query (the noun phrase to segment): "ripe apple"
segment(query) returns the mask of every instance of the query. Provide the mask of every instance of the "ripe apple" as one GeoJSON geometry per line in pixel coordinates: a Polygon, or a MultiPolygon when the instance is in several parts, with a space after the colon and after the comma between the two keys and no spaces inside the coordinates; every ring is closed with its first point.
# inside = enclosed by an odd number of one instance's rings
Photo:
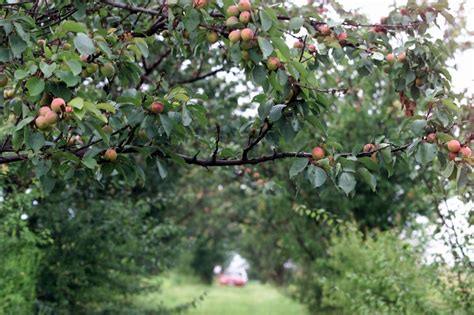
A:
{"type": "Polygon", "coordinates": [[[278,69],[280,67],[281,63],[279,59],[280,58],[274,57],[269,57],[267,61],[267,66],[269,70],[274,71],[278,69]]]}
{"type": "Polygon", "coordinates": [[[345,32],[343,32],[338,35],[338,40],[341,45],[344,45],[346,43],[348,36],[349,35],[345,32]]]}
{"type": "Polygon", "coordinates": [[[437,137],[436,133],[431,133],[427,135],[426,139],[428,143],[436,143],[437,139],[437,137]]]}
{"type": "Polygon", "coordinates": [[[66,106],[65,108],[65,112],[68,113],[72,113],[74,110],[75,109],[71,106],[66,106]]]}
{"type": "Polygon", "coordinates": [[[251,4],[249,0],[240,0],[239,5],[238,3],[238,8],[241,12],[246,11],[251,11],[251,4]]]}
{"type": "Polygon", "coordinates": [[[325,25],[323,25],[319,27],[319,30],[322,35],[329,35],[331,32],[331,28],[330,30],[329,26],[325,25]]]}
{"type": "Polygon", "coordinates": [[[4,87],[6,86],[8,82],[8,78],[6,74],[2,73],[0,75],[0,87],[4,87]]]}
{"type": "Polygon", "coordinates": [[[242,30],[240,34],[241,36],[242,41],[247,42],[253,39],[254,38],[254,34],[253,30],[249,28],[246,28],[242,30]]]}
{"type": "Polygon", "coordinates": [[[457,153],[449,152],[448,155],[448,160],[452,161],[455,160],[456,156],[457,158],[457,153]]]}
{"type": "Polygon", "coordinates": [[[58,121],[58,117],[57,113],[53,111],[50,111],[46,113],[45,116],[40,116],[43,117],[44,117],[47,124],[50,125],[51,125],[57,122],[58,121]]]}
{"type": "Polygon", "coordinates": [[[88,60],[89,55],[83,54],[80,55],[80,60],[84,62],[87,62],[88,60]]]}
{"type": "Polygon", "coordinates": [[[386,61],[390,63],[393,63],[395,60],[395,56],[391,53],[390,53],[386,55],[386,61]]]}
{"type": "Polygon", "coordinates": [[[51,103],[51,108],[54,112],[59,113],[65,105],[65,101],[61,98],[54,98],[51,103]]]}
{"type": "Polygon", "coordinates": [[[164,105],[160,102],[154,102],[150,105],[149,109],[152,113],[157,114],[158,114],[162,113],[164,109],[164,105]]]}
{"type": "Polygon", "coordinates": [[[226,26],[231,29],[237,28],[236,27],[239,23],[239,19],[235,16],[230,16],[226,21],[226,26]]]}
{"type": "Polygon", "coordinates": [[[316,51],[316,46],[313,44],[309,44],[308,47],[308,51],[312,53],[315,53],[316,51]]]}
{"type": "Polygon", "coordinates": [[[207,34],[207,39],[210,44],[213,44],[217,42],[218,40],[218,34],[215,32],[212,31],[207,34]]]}
{"type": "Polygon", "coordinates": [[[239,17],[239,21],[244,24],[248,24],[250,22],[251,18],[251,13],[248,11],[245,11],[241,12],[239,17]]]}
{"type": "Polygon", "coordinates": [[[108,149],[107,149],[104,155],[105,160],[114,161],[117,159],[117,153],[115,149],[111,148],[110,148],[108,149]]]}
{"type": "Polygon", "coordinates": [[[227,15],[230,16],[235,16],[235,17],[239,16],[240,11],[239,10],[237,6],[236,5],[232,5],[228,7],[227,11],[227,15]]]}
{"type": "Polygon", "coordinates": [[[376,148],[374,144],[370,143],[365,145],[364,144],[363,151],[367,153],[367,152],[371,152],[375,150],[376,148]]]}
{"type": "Polygon", "coordinates": [[[471,149],[469,147],[465,146],[463,146],[460,150],[461,155],[465,158],[467,158],[471,157],[472,153],[471,149]]]}
{"type": "Polygon", "coordinates": [[[304,43],[300,40],[296,41],[293,44],[293,48],[300,49],[302,49],[304,47],[304,43]]]}
{"type": "Polygon", "coordinates": [[[208,0],[193,0],[193,6],[197,9],[201,9],[206,7],[208,3],[208,0]]]}
{"type": "Polygon", "coordinates": [[[418,77],[417,79],[416,77],[415,84],[418,88],[419,87],[423,86],[424,82],[424,80],[422,78],[418,77]]]}
{"type": "Polygon", "coordinates": [[[241,33],[240,30],[235,30],[231,32],[230,31],[229,38],[229,39],[231,43],[235,43],[239,41],[240,41],[241,37],[241,33]]]}
{"type": "Polygon", "coordinates": [[[314,147],[312,151],[312,158],[315,160],[319,160],[325,157],[325,151],[320,147],[314,147]]]}
{"type": "Polygon", "coordinates": [[[41,130],[45,129],[49,127],[49,125],[46,121],[46,118],[43,116],[38,116],[35,120],[35,125],[41,130]]]}
{"type": "Polygon", "coordinates": [[[50,108],[46,106],[42,106],[41,108],[40,106],[39,112],[38,112],[40,116],[44,116],[49,112],[52,110],[50,108]]]}
{"type": "Polygon", "coordinates": [[[447,147],[450,152],[454,153],[458,153],[460,151],[461,147],[461,145],[459,141],[455,140],[451,140],[447,143],[447,147]]]}
{"type": "Polygon", "coordinates": [[[401,52],[398,56],[397,58],[399,62],[403,62],[402,63],[406,61],[407,57],[406,58],[406,54],[405,52],[401,52]]]}
{"type": "Polygon", "coordinates": [[[108,78],[112,77],[115,73],[115,69],[112,63],[105,63],[100,69],[101,74],[104,76],[108,77],[108,78]]]}

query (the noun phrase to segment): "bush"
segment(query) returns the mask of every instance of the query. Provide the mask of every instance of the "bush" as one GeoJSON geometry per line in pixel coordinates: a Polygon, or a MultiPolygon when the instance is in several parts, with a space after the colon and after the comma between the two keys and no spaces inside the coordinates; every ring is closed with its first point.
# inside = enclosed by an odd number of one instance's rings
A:
{"type": "Polygon", "coordinates": [[[339,314],[444,314],[446,310],[441,302],[441,293],[436,289],[437,272],[433,267],[425,265],[420,262],[420,253],[414,248],[400,239],[397,234],[392,231],[377,233],[373,236],[365,236],[361,233],[349,229],[339,236],[333,236],[327,258],[317,260],[314,265],[315,274],[312,281],[317,293],[321,294],[321,306],[335,310],[339,314]]]}

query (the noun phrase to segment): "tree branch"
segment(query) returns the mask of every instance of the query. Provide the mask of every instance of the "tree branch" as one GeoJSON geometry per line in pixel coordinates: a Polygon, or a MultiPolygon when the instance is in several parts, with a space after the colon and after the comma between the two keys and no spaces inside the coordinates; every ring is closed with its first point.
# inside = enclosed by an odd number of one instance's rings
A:
{"type": "Polygon", "coordinates": [[[162,15],[162,12],[160,11],[155,10],[151,9],[124,4],[108,0],[102,0],[101,2],[108,5],[118,8],[127,10],[132,12],[139,13],[143,13],[151,15],[155,15],[157,16],[162,15]]]}
{"type": "Polygon", "coordinates": [[[176,82],[173,84],[183,84],[192,83],[206,78],[214,75],[224,70],[224,67],[222,67],[215,70],[205,74],[195,77],[189,79],[176,82]]]}

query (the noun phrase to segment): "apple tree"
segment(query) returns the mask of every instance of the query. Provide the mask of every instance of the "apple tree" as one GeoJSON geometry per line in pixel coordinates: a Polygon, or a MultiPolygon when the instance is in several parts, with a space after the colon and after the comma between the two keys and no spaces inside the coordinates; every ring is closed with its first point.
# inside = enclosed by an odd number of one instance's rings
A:
{"type": "Polygon", "coordinates": [[[446,63],[453,53],[444,40],[434,38],[429,31],[442,23],[455,23],[446,1],[418,5],[410,0],[406,6],[392,10],[376,24],[369,23],[362,15],[349,13],[334,1],[331,13],[310,3],[306,6],[290,7],[284,2],[219,0],[120,1],[116,0],[74,1],[23,1],[0,4],[0,87],[3,91],[0,110],[0,164],[5,165],[4,171],[26,178],[38,177],[46,192],[53,190],[59,178],[73,182],[115,176],[130,183],[144,182],[146,166],[155,166],[160,177],[166,178],[168,165],[192,165],[205,168],[262,164],[287,159],[294,161],[289,168],[290,177],[303,176],[314,189],[331,185],[348,195],[353,195],[356,185],[365,183],[375,192],[377,185],[374,173],[383,170],[390,175],[401,160],[412,159],[422,165],[433,165],[445,176],[462,186],[468,181],[473,163],[470,146],[472,138],[458,98],[451,90],[451,79],[446,63]],[[385,107],[387,97],[399,99],[397,117],[400,122],[397,130],[386,130],[374,120],[374,135],[363,144],[349,143],[328,133],[327,112],[337,111],[337,106],[358,105],[364,98],[374,100],[372,111],[385,107]],[[235,75],[237,86],[247,87],[250,93],[237,100],[232,109],[210,106],[229,96],[224,87],[217,87],[214,93],[204,94],[198,86],[225,72],[235,75]],[[243,106],[256,107],[252,115],[240,116],[243,106]],[[222,110],[230,111],[235,118],[224,121],[220,119],[222,110]],[[369,96],[363,86],[374,85],[369,96]],[[228,137],[220,137],[224,129],[228,137]]]}

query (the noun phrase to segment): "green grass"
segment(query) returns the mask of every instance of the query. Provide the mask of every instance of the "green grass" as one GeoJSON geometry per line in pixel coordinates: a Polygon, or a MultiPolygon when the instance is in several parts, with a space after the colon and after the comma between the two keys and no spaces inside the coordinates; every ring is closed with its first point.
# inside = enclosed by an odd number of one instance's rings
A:
{"type": "Polygon", "coordinates": [[[153,281],[160,281],[162,285],[160,292],[152,292],[134,297],[133,302],[138,308],[151,310],[156,309],[161,305],[171,307],[190,302],[205,293],[204,300],[198,302],[196,308],[193,308],[185,314],[194,315],[242,315],[246,314],[255,315],[307,315],[305,308],[287,296],[282,292],[273,286],[252,281],[246,287],[226,287],[215,284],[208,286],[200,283],[195,280],[175,274],[172,274],[162,280],[154,279],[153,281]]]}

